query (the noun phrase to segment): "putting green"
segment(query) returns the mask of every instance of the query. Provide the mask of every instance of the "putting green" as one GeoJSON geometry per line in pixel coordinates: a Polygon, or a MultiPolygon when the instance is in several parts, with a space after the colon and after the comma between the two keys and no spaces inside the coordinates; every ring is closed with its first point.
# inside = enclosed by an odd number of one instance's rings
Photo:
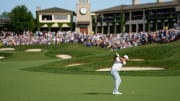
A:
{"type": "Polygon", "coordinates": [[[113,86],[113,81],[110,75],[107,72],[107,75],[98,75],[66,74],[59,74],[36,72],[32,72],[20,70],[22,68],[26,68],[28,67],[41,65],[50,62],[57,60],[44,60],[40,61],[23,61],[9,62],[0,62],[0,101],[101,101],[154,101],[179,101],[180,99],[180,76],[175,76],[153,77],[123,76],[122,79],[122,84],[120,88],[124,95],[115,96],[111,94],[113,86]]]}

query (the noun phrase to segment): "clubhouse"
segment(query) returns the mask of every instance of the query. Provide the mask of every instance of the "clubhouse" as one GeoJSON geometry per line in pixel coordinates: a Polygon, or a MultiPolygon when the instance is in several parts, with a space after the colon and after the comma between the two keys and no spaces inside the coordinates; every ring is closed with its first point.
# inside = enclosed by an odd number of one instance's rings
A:
{"type": "Polygon", "coordinates": [[[65,31],[74,30],[74,27],[73,18],[75,14],[75,12],[70,10],[60,8],[56,7],[49,8],[47,9],[42,9],[41,11],[40,7],[37,7],[36,10],[37,27],[38,27],[37,29],[41,31],[54,31],[56,32],[60,30],[61,31],[65,31]]]}
{"type": "Polygon", "coordinates": [[[128,32],[126,33],[137,32],[146,32],[160,30],[166,28],[172,28],[180,24],[180,0],[176,0],[165,2],[164,2],[160,0],[156,0],[158,1],[154,3],[140,4],[136,1],[138,0],[132,0],[134,4],[130,5],[121,5],[105,9],[93,12],[94,14],[92,18],[93,24],[93,30],[97,33],[113,34],[114,33],[121,33],[128,32]]]}

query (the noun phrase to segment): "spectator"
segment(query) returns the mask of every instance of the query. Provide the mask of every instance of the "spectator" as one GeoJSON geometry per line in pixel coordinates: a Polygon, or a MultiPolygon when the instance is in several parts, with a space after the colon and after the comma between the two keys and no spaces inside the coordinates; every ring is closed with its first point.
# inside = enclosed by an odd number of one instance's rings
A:
{"type": "Polygon", "coordinates": [[[65,32],[60,32],[60,31],[56,33],[54,32],[41,32],[37,31],[34,35],[32,32],[28,31],[27,31],[22,34],[18,34],[13,32],[7,31],[8,32],[2,31],[0,36],[1,44],[2,48],[4,46],[11,46],[26,45],[49,44],[71,43],[83,43],[88,47],[95,46],[103,48],[107,48],[111,50],[114,50],[126,48],[136,46],[142,45],[155,42],[162,43],[172,42],[180,39],[180,30],[176,29],[170,29],[168,30],[160,30],[155,32],[151,32],[147,33],[148,32],[131,33],[127,33],[121,34],[123,33],[113,34],[108,34],[110,35],[100,33],[90,34],[86,34],[74,32],[69,32],[71,31],[65,32]]]}

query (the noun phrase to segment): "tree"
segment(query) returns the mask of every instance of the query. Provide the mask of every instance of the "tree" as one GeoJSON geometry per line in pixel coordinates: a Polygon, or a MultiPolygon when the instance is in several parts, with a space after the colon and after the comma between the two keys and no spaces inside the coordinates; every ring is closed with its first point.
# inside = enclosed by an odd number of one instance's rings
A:
{"type": "Polygon", "coordinates": [[[33,17],[31,12],[29,11],[28,10],[26,6],[24,5],[20,5],[22,6],[16,6],[10,13],[10,22],[11,30],[18,33],[21,33],[25,30],[33,31],[35,27],[35,21],[33,17]]]}
{"type": "Polygon", "coordinates": [[[3,12],[0,16],[1,19],[9,19],[9,12],[3,12]]]}
{"type": "Polygon", "coordinates": [[[0,30],[4,30],[7,31],[9,27],[9,20],[10,22],[9,17],[9,12],[2,12],[4,13],[0,14],[0,19],[2,23],[0,25],[0,30]]]}
{"type": "Polygon", "coordinates": [[[121,13],[121,14],[120,18],[121,16],[120,21],[120,27],[121,33],[124,33],[124,29],[125,21],[125,14],[123,10],[121,13]]]}

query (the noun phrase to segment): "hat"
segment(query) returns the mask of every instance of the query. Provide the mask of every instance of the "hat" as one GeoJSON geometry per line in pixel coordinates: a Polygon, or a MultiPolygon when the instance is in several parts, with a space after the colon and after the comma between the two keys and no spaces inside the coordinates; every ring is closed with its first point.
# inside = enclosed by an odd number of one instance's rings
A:
{"type": "Polygon", "coordinates": [[[128,61],[129,60],[128,55],[124,55],[124,59],[125,57],[128,61]]]}
{"type": "Polygon", "coordinates": [[[116,52],[116,56],[118,57],[121,56],[117,53],[119,52],[116,52]]]}

